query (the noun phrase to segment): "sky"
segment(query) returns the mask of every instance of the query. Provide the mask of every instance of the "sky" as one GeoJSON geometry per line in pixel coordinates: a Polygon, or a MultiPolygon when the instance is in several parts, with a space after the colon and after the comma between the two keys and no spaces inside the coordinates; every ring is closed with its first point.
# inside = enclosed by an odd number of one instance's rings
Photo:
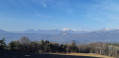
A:
{"type": "Polygon", "coordinates": [[[119,0],[0,0],[0,29],[1,29],[9,31],[21,31],[29,29],[42,29],[49,30],[53,29],[68,28],[72,28],[82,30],[98,30],[104,28],[110,28],[114,29],[119,28],[119,0]]]}

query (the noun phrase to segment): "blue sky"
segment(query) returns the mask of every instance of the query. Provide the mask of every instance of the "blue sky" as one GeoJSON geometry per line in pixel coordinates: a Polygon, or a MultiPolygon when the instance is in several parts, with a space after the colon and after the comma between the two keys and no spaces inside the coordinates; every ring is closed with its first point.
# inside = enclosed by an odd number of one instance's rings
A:
{"type": "Polygon", "coordinates": [[[107,27],[112,28],[114,29],[119,28],[119,1],[117,0],[0,0],[0,29],[6,30],[9,31],[21,31],[29,29],[51,29],[68,28],[72,28],[82,30],[98,30],[107,27]]]}

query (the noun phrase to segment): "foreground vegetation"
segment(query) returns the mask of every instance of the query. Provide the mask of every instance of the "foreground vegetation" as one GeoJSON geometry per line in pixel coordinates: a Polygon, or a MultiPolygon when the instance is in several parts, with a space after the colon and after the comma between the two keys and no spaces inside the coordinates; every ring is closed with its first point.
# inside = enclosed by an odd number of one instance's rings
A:
{"type": "Polygon", "coordinates": [[[20,40],[16,41],[11,41],[7,46],[5,43],[5,39],[0,40],[0,51],[5,50],[15,52],[30,53],[38,53],[42,54],[46,53],[44,54],[49,53],[92,53],[104,55],[111,56],[119,58],[119,47],[117,45],[104,43],[100,42],[101,43],[92,43],[83,45],[79,44],[75,44],[77,43],[74,41],[70,44],[60,44],[52,42],[47,41],[49,40],[43,41],[45,40],[37,41],[31,41],[26,37],[22,37],[20,40]]]}

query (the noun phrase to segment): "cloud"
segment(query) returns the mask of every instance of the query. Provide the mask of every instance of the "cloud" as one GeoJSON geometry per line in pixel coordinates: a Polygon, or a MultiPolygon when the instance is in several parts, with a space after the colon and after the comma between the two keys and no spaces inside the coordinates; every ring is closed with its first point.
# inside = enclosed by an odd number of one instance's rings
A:
{"type": "Polygon", "coordinates": [[[59,11],[70,14],[74,13],[74,11],[73,11],[71,6],[69,2],[67,1],[69,0],[31,0],[34,2],[38,5],[43,7],[46,8],[51,8],[51,9],[59,11]]]}
{"type": "Polygon", "coordinates": [[[48,6],[49,0],[31,0],[32,2],[39,6],[41,6],[45,8],[49,7],[48,6]]]}
{"type": "Polygon", "coordinates": [[[41,5],[45,8],[47,8],[47,6],[45,2],[41,2],[41,5]]]}

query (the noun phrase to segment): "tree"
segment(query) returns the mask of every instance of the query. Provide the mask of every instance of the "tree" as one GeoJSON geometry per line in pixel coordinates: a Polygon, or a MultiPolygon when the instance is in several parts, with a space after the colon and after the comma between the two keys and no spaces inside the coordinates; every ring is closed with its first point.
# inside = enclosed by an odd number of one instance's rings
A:
{"type": "Polygon", "coordinates": [[[71,53],[72,49],[71,45],[69,45],[67,44],[66,48],[66,52],[69,53],[71,53]]]}
{"type": "Polygon", "coordinates": [[[77,50],[76,41],[74,39],[71,46],[72,52],[77,52],[78,48],[77,50]]]}
{"type": "Polygon", "coordinates": [[[41,40],[41,44],[43,45],[45,43],[44,40],[41,40]]]}
{"type": "Polygon", "coordinates": [[[1,41],[0,39],[0,49],[4,49],[6,46],[5,39],[4,37],[1,41]]]}
{"type": "Polygon", "coordinates": [[[59,48],[59,52],[66,52],[66,45],[62,44],[61,44],[59,48]]]}
{"type": "Polygon", "coordinates": [[[19,42],[22,44],[29,44],[31,42],[28,37],[25,37],[25,36],[21,38],[19,42]]]}
{"type": "Polygon", "coordinates": [[[10,49],[11,50],[15,50],[13,51],[17,50],[21,50],[20,47],[20,43],[17,41],[11,41],[8,45],[10,49]]]}
{"type": "Polygon", "coordinates": [[[40,44],[38,42],[34,41],[35,42],[31,42],[29,45],[30,47],[29,48],[30,50],[28,51],[33,52],[38,52],[39,50],[39,46],[40,44]]]}

